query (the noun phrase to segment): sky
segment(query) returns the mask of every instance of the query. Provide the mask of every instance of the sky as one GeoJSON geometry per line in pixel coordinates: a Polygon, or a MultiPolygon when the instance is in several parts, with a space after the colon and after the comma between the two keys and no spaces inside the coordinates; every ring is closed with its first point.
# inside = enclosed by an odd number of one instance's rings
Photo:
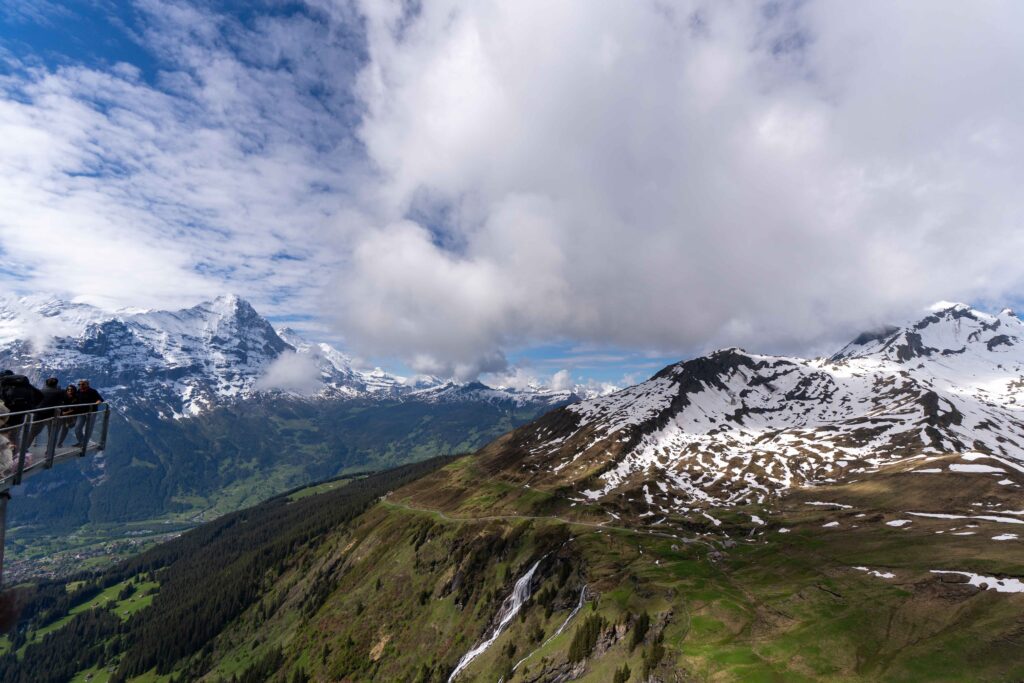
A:
{"type": "Polygon", "coordinates": [[[365,360],[412,372],[519,383],[627,382],[644,378],[669,362],[728,345],[763,352],[815,355],[835,350],[860,330],[909,318],[940,298],[996,309],[1022,300],[1024,240],[1024,40],[1024,5],[1017,2],[669,2],[665,0],[455,1],[4,0],[0,12],[0,281],[10,293],[46,292],[107,307],[182,307],[227,292],[239,293],[277,323],[338,344],[365,360]]]}

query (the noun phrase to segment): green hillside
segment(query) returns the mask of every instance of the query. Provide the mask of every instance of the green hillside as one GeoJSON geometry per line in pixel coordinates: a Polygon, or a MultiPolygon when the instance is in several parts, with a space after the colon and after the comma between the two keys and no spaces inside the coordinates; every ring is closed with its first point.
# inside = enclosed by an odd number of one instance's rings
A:
{"type": "Polygon", "coordinates": [[[476,459],[467,456],[433,472],[439,460],[368,477],[309,495],[288,495],[206,525],[98,576],[26,590],[23,619],[0,662],[0,681],[55,681],[92,674],[96,681],[445,681],[461,657],[482,640],[518,578],[537,562],[530,599],[493,644],[467,666],[459,680],[580,681],[1009,681],[1024,677],[1023,595],[979,589],[952,575],[931,572],[953,566],[996,576],[1024,574],[1024,559],[1013,544],[990,542],[986,533],[963,536],[954,555],[938,532],[949,520],[924,520],[909,526],[888,526],[895,494],[914,489],[898,473],[867,486],[847,485],[833,490],[853,507],[809,506],[800,492],[765,509],[711,510],[721,527],[695,515],[688,528],[638,530],[597,520],[597,510],[569,510],[550,495],[485,478],[476,459]],[[154,594],[149,605],[124,603],[126,585],[154,594]],[[769,521],[763,526],[751,522],[753,513],[769,521]]]}

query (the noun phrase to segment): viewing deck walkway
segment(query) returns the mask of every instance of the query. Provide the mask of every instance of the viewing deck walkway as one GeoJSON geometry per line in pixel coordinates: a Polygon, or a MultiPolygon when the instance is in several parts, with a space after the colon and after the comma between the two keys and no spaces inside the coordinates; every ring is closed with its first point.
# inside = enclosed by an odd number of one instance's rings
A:
{"type": "Polygon", "coordinates": [[[0,586],[2,582],[7,506],[10,499],[10,489],[21,484],[25,478],[52,468],[56,464],[78,459],[105,450],[111,412],[107,403],[95,404],[82,404],[0,414],[0,586]],[[61,415],[68,410],[81,410],[77,415],[61,415]],[[73,446],[59,446],[61,441],[72,441],[73,446]]]}
{"type": "Polygon", "coordinates": [[[27,477],[65,461],[105,450],[109,425],[110,413],[109,406],[104,403],[63,406],[63,410],[76,408],[91,411],[78,415],[63,416],[52,414],[55,410],[13,412],[0,417],[6,425],[16,420],[22,422],[13,426],[0,427],[0,492],[4,492],[13,486],[17,486],[27,477]],[[76,426],[84,417],[84,438],[82,443],[71,446],[60,446],[58,442],[63,434],[64,441],[77,439],[76,426]]]}

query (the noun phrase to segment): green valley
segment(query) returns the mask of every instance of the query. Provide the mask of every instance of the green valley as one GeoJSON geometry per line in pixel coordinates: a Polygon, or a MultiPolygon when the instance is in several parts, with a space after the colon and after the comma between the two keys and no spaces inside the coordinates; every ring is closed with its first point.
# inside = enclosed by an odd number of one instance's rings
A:
{"type": "Polygon", "coordinates": [[[338,476],[383,469],[437,455],[470,451],[538,415],[541,405],[502,405],[478,401],[428,402],[408,401],[296,401],[270,398],[243,402],[188,419],[166,420],[136,412],[114,420],[109,448],[101,462],[83,461],[80,466],[51,471],[17,491],[11,506],[7,578],[66,575],[84,558],[100,566],[136,553],[158,541],[226,513],[249,506],[299,486],[338,476]]]}

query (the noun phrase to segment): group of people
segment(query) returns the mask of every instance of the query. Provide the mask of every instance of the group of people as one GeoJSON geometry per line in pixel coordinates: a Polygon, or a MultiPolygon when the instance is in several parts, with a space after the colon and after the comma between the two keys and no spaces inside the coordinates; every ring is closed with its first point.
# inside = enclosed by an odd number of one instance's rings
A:
{"type": "Polygon", "coordinates": [[[0,401],[3,407],[0,411],[0,423],[4,426],[3,433],[12,445],[17,446],[19,435],[18,426],[22,425],[30,413],[34,422],[30,431],[28,445],[33,443],[45,427],[56,431],[56,446],[63,447],[68,434],[73,428],[76,441],[71,447],[83,446],[86,440],[91,415],[104,400],[85,378],[62,388],[57,377],[46,378],[42,389],[37,389],[25,375],[16,374],[10,370],[3,370],[0,374],[0,401]]]}

